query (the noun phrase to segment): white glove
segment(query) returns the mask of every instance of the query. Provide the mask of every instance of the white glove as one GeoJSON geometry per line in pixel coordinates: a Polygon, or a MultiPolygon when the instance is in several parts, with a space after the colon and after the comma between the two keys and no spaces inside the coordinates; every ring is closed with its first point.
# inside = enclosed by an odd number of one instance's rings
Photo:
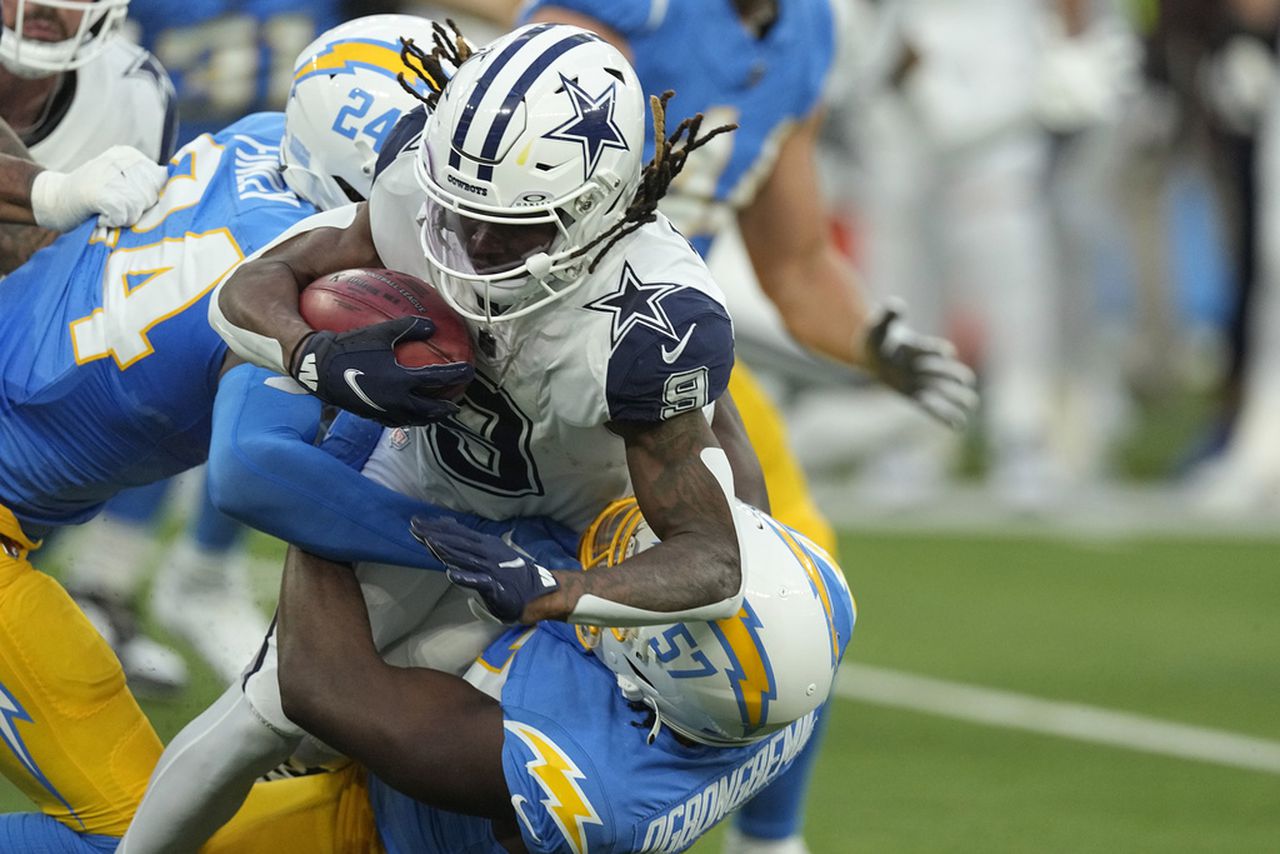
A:
{"type": "Polygon", "coordinates": [[[912,330],[901,320],[902,305],[896,304],[884,308],[866,334],[865,347],[868,368],[881,382],[911,399],[929,414],[954,429],[963,428],[978,405],[974,372],[957,359],[954,346],[945,339],[923,335],[912,330]]]}
{"type": "Polygon", "coordinates": [[[68,173],[46,170],[35,176],[31,192],[31,209],[37,225],[57,231],[65,231],[75,227],[92,215],[101,214],[99,224],[109,227],[120,227],[133,224],[156,200],[167,179],[167,169],[157,164],[141,152],[129,146],[114,146],[68,173]]]}
{"type": "Polygon", "coordinates": [[[1041,48],[1041,63],[1036,89],[1036,115],[1050,131],[1072,132],[1113,120],[1119,116],[1127,98],[1139,90],[1141,75],[1141,49],[1135,36],[1120,25],[1108,22],[1099,22],[1077,36],[1067,36],[1055,15],[1046,25],[1041,48]]]}

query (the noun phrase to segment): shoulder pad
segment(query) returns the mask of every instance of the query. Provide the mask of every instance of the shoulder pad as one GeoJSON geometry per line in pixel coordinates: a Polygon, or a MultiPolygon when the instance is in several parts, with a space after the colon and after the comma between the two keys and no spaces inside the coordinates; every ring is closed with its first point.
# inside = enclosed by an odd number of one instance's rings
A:
{"type": "Polygon", "coordinates": [[[610,314],[611,351],[606,378],[606,399],[611,420],[655,422],[706,406],[724,393],[733,364],[733,325],[723,305],[707,293],[690,286],[665,282],[643,282],[626,263],[617,289],[584,306],[590,310],[610,314]]]}
{"type": "Polygon", "coordinates": [[[374,172],[374,180],[403,152],[416,144],[422,133],[427,116],[426,107],[420,106],[401,116],[389,134],[379,153],[374,172]]]}

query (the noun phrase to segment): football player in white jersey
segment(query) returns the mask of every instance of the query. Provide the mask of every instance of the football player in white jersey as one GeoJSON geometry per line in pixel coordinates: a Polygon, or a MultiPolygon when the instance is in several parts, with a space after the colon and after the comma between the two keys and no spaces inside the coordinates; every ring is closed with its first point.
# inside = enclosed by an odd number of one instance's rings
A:
{"type": "MultiPolygon", "coordinates": [[[[403,120],[386,147],[369,202],[310,219],[235,272],[212,302],[210,320],[244,357],[296,379],[324,399],[388,424],[432,423],[386,431],[364,468],[366,476],[416,498],[491,519],[542,514],[580,530],[609,502],[632,492],[663,542],[613,572],[581,575],[562,618],[605,625],[726,616],[742,584],[738,538],[729,502],[703,453],[720,445],[708,422],[709,406],[723,394],[733,360],[731,323],[704,262],[655,207],[688,151],[705,141],[700,118],[681,125],[642,172],[645,101],[632,67],[614,47],[576,26],[541,24],[518,29],[472,55],[464,42],[439,40],[433,56],[417,53],[428,81],[446,79],[440,60],[460,67],[425,111],[403,120]],[[416,385],[412,371],[385,370],[394,357],[378,326],[341,334],[314,331],[297,314],[298,289],[327,273],[353,267],[391,267],[431,280],[469,324],[476,341],[476,377],[455,410],[416,385]]],[[[162,759],[122,850],[137,854],[199,844],[212,816],[229,817],[253,780],[296,746],[302,733],[281,710],[273,635],[264,655],[217,706],[178,736],[162,759]]],[[[358,570],[382,649],[419,627],[441,595],[442,577],[402,568],[364,565],[358,570]]],[[[755,504],[767,503],[757,471],[741,482],[755,504]]],[[[654,99],[655,121],[664,126],[665,99],[654,99]]]]}
{"type": "MultiPolygon", "coordinates": [[[[127,11],[128,0],[3,0],[3,31],[0,35],[0,116],[13,129],[25,150],[15,150],[10,136],[0,133],[0,153],[31,158],[51,170],[67,173],[115,145],[132,146],[160,165],[173,153],[177,120],[171,84],[163,68],[146,52],[120,37],[119,32],[127,11]]],[[[0,273],[12,270],[53,237],[49,231],[7,226],[0,228],[0,273]]],[[[37,218],[51,228],[66,228],[77,223],[87,211],[78,218],[37,218]]]]}

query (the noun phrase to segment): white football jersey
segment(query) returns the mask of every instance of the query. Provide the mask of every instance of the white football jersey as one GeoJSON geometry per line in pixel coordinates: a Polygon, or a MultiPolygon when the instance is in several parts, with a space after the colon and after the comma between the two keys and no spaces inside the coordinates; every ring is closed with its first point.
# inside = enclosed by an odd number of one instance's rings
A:
{"type": "MultiPolygon", "coordinates": [[[[570,294],[532,314],[489,326],[472,323],[477,374],[454,419],[424,428],[387,430],[366,469],[368,475],[405,493],[444,506],[497,519],[521,515],[546,515],[578,529],[586,525],[608,502],[631,492],[623,441],[604,426],[610,421],[655,422],[709,406],[725,389],[733,361],[732,327],[721,293],[698,254],[663,216],[613,247],[593,273],[570,294]]],[[[385,266],[429,279],[416,225],[424,197],[413,176],[413,147],[379,174],[369,204],[374,243],[385,266]]]]}
{"type": "Polygon", "coordinates": [[[42,126],[23,138],[35,160],[50,169],[68,172],[112,145],[132,145],[162,164],[171,156],[176,139],[177,120],[173,86],[166,72],[149,52],[121,38],[115,38],[103,53],[75,71],[68,72],[73,78],[75,89],[66,108],[51,115],[42,126]]]}

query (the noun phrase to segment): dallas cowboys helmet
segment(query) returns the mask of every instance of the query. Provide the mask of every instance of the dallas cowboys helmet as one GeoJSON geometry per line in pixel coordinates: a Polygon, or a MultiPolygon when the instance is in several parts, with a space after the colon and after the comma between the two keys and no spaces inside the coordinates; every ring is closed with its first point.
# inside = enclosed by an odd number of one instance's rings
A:
{"type": "Polygon", "coordinates": [[[0,63],[11,73],[19,77],[32,79],[72,70],[81,66],[100,55],[123,25],[127,12],[128,0],[38,0],[16,0],[15,19],[12,27],[4,26],[0,36],[0,63]],[[63,35],[60,39],[51,40],[25,34],[38,29],[50,35],[63,35]],[[79,13],[79,21],[69,27],[62,15],[66,12],[79,13]]]}
{"type": "MultiPolygon", "coordinates": [[[[623,695],[651,706],[659,720],[691,740],[714,745],[741,744],[758,740],[813,711],[826,701],[855,618],[854,604],[839,567],[820,548],[763,513],[739,501],[732,502],[743,557],[744,597],[735,616],[713,622],[695,621],[628,629],[580,630],[580,634],[616,676],[623,695]]],[[[658,542],[632,498],[611,504],[583,535],[580,558],[584,569],[614,564],[658,542]]]]}
{"type": "Polygon", "coordinates": [[[401,36],[429,46],[433,37],[431,20],[416,16],[386,14],[357,18],[324,32],[301,53],[295,65],[293,81],[285,110],[286,128],[282,147],[283,175],[291,189],[322,209],[330,209],[365,199],[371,191],[378,154],[400,116],[422,104],[401,86],[396,75],[406,70],[400,56],[401,36]]]}
{"type": "Polygon", "coordinates": [[[542,23],[522,27],[488,45],[462,64],[443,91],[424,132],[414,172],[427,197],[419,236],[436,286],[459,313],[474,320],[490,322],[517,318],[568,293],[582,280],[588,261],[583,247],[621,221],[639,183],[644,138],[645,98],[633,68],[618,50],[589,31],[567,25],[542,23]]]}

